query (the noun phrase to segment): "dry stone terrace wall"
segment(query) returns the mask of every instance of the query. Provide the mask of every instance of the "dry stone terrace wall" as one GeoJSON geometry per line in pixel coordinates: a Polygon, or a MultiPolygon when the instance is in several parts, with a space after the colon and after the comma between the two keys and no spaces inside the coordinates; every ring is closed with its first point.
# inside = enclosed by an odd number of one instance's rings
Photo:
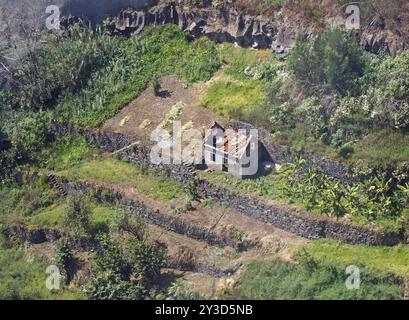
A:
{"type": "Polygon", "coordinates": [[[197,192],[201,197],[210,199],[225,204],[241,213],[258,220],[271,224],[276,227],[309,239],[330,238],[336,239],[351,244],[380,245],[385,245],[390,246],[395,245],[403,241],[403,237],[402,233],[384,232],[362,226],[339,222],[331,219],[322,218],[301,210],[279,206],[270,205],[261,201],[235,193],[225,188],[213,185],[206,181],[201,180],[197,182],[197,192]]]}
{"type": "MultiPolygon", "coordinates": [[[[83,136],[88,143],[95,145],[105,152],[114,152],[122,149],[138,141],[138,137],[112,132],[102,131],[94,129],[82,129],[78,130],[62,124],[52,123],[52,128],[55,138],[67,135],[75,137],[83,136]]],[[[118,154],[118,157],[140,166],[147,168],[161,175],[170,177],[180,182],[187,184],[193,181],[195,175],[185,166],[177,165],[153,164],[150,160],[150,149],[142,145],[136,145],[129,149],[118,154]]]]}
{"type": "Polygon", "coordinates": [[[143,203],[124,197],[121,193],[111,189],[97,186],[93,184],[82,182],[68,182],[60,184],[68,195],[76,192],[92,194],[97,201],[101,203],[112,204],[117,205],[123,208],[148,222],[160,227],[168,231],[174,232],[188,237],[197,240],[206,242],[211,245],[222,246],[230,246],[240,251],[247,250],[255,244],[248,242],[238,242],[234,239],[228,236],[219,235],[209,230],[204,226],[194,225],[184,220],[177,217],[170,217],[156,210],[149,208],[143,203]]]}
{"type": "Polygon", "coordinates": [[[12,243],[20,243],[39,244],[48,242],[53,243],[62,238],[68,239],[70,243],[71,248],[83,251],[90,251],[99,250],[100,246],[97,240],[89,238],[79,238],[64,230],[55,228],[34,227],[19,223],[13,223],[15,224],[6,225],[1,228],[1,232],[7,242],[12,243]]]}
{"type": "MultiPolygon", "coordinates": [[[[152,171],[169,176],[186,184],[195,184],[198,196],[211,199],[226,204],[241,213],[279,228],[309,239],[328,238],[338,239],[351,244],[384,245],[395,245],[402,241],[404,237],[399,233],[387,233],[357,225],[349,224],[319,217],[304,211],[293,208],[282,209],[283,207],[269,205],[246,196],[240,195],[218,186],[209,184],[209,182],[195,179],[186,166],[166,165],[152,165],[149,160],[149,150],[143,146],[137,146],[122,153],[120,157],[138,165],[145,165],[152,171]]],[[[85,136],[86,140],[99,146],[102,150],[111,152],[122,148],[134,142],[136,138],[116,133],[104,132],[96,130],[85,130],[77,131],[55,124],[54,131],[56,136],[69,134],[85,136]]],[[[329,162],[322,160],[317,161],[311,160],[310,165],[320,165],[322,172],[326,168],[329,175],[336,173],[341,176],[337,177],[341,179],[348,177],[342,168],[329,162]]],[[[281,161],[291,161],[290,154],[279,149],[272,149],[266,142],[266,147],[272,155],[281,161]]],[[[261,131],[261,140],[265,139],[268,133],[261,131]]],[[[158,219],[157,223],[166,223],[153,215],[150,219],[158,219]]],[[[197,232],[181,228],[178,232],[197,232]]],[[[200,239],[204,235],[195,235],[200,239]]],[[[232,126],[237,128],[238,124],[232,126]]]]}

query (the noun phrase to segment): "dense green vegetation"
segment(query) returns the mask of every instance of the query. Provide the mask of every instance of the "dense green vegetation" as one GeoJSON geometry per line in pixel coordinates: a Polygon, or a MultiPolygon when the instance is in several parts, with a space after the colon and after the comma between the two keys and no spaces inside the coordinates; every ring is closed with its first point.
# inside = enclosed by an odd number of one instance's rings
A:
{"type": "Polygon", "coordinates": [[[45,163],[45,167],[50,170],[54,170],[56,171],[71,167],[79,164],[83,160],[89,157],[92,152],[96,152],[98,150],[87,143],[84,138],[81,137],[77,138],[67,137],[63,137],[54,142],[44,157],[47,159],[45,163]]]}
{"type": "Polygon", "coordinates": [[[38,154],[50,139],[50,118],[80,126],[91,127],[100,125],[109,118],[146,88],[150,81],[166,74],[175,74],[190,83],[201,80],[208,80],[218,68],[221,62],[214,43],[204,38],[189,43],[186,34],[182,32],[174,25],[146,29],[141,35],[130,39],[106,36],[99,30],[93,31],[85,27],[77,25],[63,35],[55,38],[50,36],[46,43],[33,52],[33,56],[19,68],[14,70],[13,87],[9,90],[0,92],[0,132],[3,139],[9,142],[0,152],[1,174],[5,174],[16,165],[34,161],[40,162],[38,154]]]}
{"type": "Polygon", "coordinates": [[[16,300],[39,299],[43,300],[50,299],[62,300],[69,299],[82,299],[86,297],[78,290],[74,291],[67,288],[62,285],[62,290],[48,290],[45,284],[48,276],[46,272],[47,263],[40,258],[31,256],[24,249],[18,248],[6,248],[2,246],[0,248],[0,299],[5,300],[16,300]]]}
{"type": "Polygon", "coordinates": [[[381,52],[377,55],[368,53],[360,48],[354,35],[333,27],[327,29],[311,42],[300,37],[287,62],[279,62],[275,56],[263,51],[252,51],[224,44],[219,47],[220,54],[227,65],[211,85],[201,102],[202,106],[209,107],[225,117],[246,121],[273,131],[275,142],[289,144],[298,149],[309,150],[328,155],[342,161],[354,163],[358,159],[367,165],[385,167],[408,160],[407,123],[408,116],[407,95],[409,91],[407,68],[409,52],[405,51],[393,58],[381,52]],[[376,146],[368,142],[375,140],[376,146]]]}
{"type": "Polygon", "coordinates": [[[339,219],[348,217],[350,221],[371,226],[379,226],[386,230],[401,231],[405,225],[404,219],[408,218],[405,213],[405,208],[409,207],[408,198],[409,186],[401,186],[395,192],[391,192],[391,181],[385,185],[382,179],[375,178],[351,185],[343,184],[337,180],[319,173],[314,170],[309,170],[302,175],[298,173],[304,161],[283,166],[276,174],[271,174],[251,179],[240,180],[230,175],[214,173],[202,173],[203,177],[216,184],[224,184],[241,193],[260,196],[276,203],[285,203],[294,204],[317,214],[329,216],[339,219]]]}
{"type": "Polygon", "coordinates": [[[291,299],[297,299],[310,300],[314,299],[331,300],[350,300],[393,299],[391,300],[403,299],[403,292],[404,288],[402,284],[386,276],[379,276],[375,274],[368,273],[364,268],[361,268],[361,287],[357,290],[348,290],[345,283],[349,275],[345,273],[345,269],[329,263],[319,263],[310,258],[304,258],[297,264],[276,260],[268,261],[270,260],[255,261],[251,262],[246,265],[239,283],[231,294],[233,296],[239,296],[243,298],[272,300],[291,299]]]}
{"type": "Polygon", "coordinates": [[[100,241],[102,248],[102,252],[95,258],[95,264],[94,275],[86,286],[86,292],[90,299],[103,300],[138,300],[151,297],[154,293],[153,286],[160,272],[165,263],[165,249],[157,245],[149,243],[146,239],[142,239],[130,238],[120,242],[113,239],[108,235],[100,235],[100,241]]]}
{"type": "MultiPolygon", "coordinates": [[[[55,244],[55,255],[52,261],[43,259],[35,248],[25,250],[7,246],[18,244],[18,238],[7,238],[8,241],[0,244],[0,276],[1,280],[0,297],[6,299],[76,299],[80,298],[101,299],[144,299],[164,292],[156,288],[158,275],[165,262],[166,248],[151,241],[145,231],[145,224],[133,214],[116,207],[109,207],[98,204],[89,196],[82,194],[74,194],[66,199],[58,199],[38,180],[35,184],[22,190],[20,195],[12,201],[18,204],[0,219],[2,230],[9,225],[23,225],[30,229],[38,227],[43,228],[54,228],[67,231],[77,239],[98,241],[103,248],[95,258],[86,262],[92,265],[93,276],[87,278],[85,286],[77,284],[75,276],[78,254],[84,254],[73,249],[70,240],[64,238],[55,244]],[[62,289],[51,291],[46,288],[45,281],[47,277],[46,268],[50,263],[58,265],[63,276],[62,289]],[[33,193],[47,193],[49,201],[27,210],[24,206],[32,201],[33,193]],[[77,289],[67,290],[68,284],[77,289]],[[85,289],[86,295],[80,293],[80,289],[85,289]]],[[[4,195],[13,193],[11,188],[3,191],[4,195]]]]}
{"type": "Polygon", "coordinates": [[[289,59],[288,66],[293,73],[297,80],[302,81],[303,85],[309,86],[313,88],[319,88],[335,90],[343,94],[354,89],[356,79],[362,76],[364,71],[364,63],[362,50],[356,41],[353,41],[351,37],[347,37],[340,29],[335,28],[331,28],[320,34],[312,43],[300,37],[289,59]]]}
{"type": "Polygon", "coordinates": [[[326,215],[338,218],[344,218],[347,214],[350,220],[361,223],[381,226],[385,228],[399,231],[403,228],[402,217],[405,208],[409,206],[409,185],[402,186],[398,186],[397,190],[393,190],[392,179],[385,183],[383,178],[375,177],[356,184],[349,185],[345,184],[335,179],[320,173],[313,169],[308,171],[302,175],[297,174],[301,167],[303,160],[298,164],[290,164],[281,169],[281,175],[285,182],[283,191],[286,199],[298,199],[309,210],[315,211],[322,215],[326,215]]]}
{"type": "Polygon", "coordinates": [[[289,102],[273,105],[272,126],[277,136],[283,136],[296,145],[307,139],[309,143],[302,146],[307,149],[312,145],[312,149],[317,150],[316,146],[322,144],[321,151],[329,150],[333,154],[338,155],[341,160],[357,153],[357,157],[374,165],[387,165],[397,161],[407,160],[407,107],[406,96],[409,91],[407,70],[408,52],[404,51],[394,58],[388,57],[382,53],[375,55],[364,52],[358,45],[354,36],[346,34],[338,29],[331,28],[327,30],[311,43],[300,38],[288,62],[289,78],[284,83],[292,82],[301,89],[295,92],[300,92],[306,97],[300,101],[294,100],[294,93],[288,95],[289,102]],[[378,148],[375,156],[363,153],[361,140],[368,136],[377,136],[385,139],[378,140],[378,148]],[[400,141],[404,142],[401,147],[395,149],[393,155],[389,154],[389,135],[393,137],[401,136],[400,141]],[[388,136],[378,134],[383,130],[388,136]],[[293,134],[294,129],[299,134],[293,134]]]}

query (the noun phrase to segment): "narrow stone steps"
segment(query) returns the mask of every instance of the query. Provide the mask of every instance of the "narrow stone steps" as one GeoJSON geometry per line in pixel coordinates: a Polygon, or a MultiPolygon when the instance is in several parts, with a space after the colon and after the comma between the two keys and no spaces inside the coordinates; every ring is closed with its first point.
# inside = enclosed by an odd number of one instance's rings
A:
{"type": "Polygon", "coordinates": [[[61,184],[58,180],[56,176],[54,174],[50,173],[47,176],[49,181],[53,188],[55,190],[59,193],[58,194],[65,197],[69,195],[67,193],[64,189],[61,184]]]}

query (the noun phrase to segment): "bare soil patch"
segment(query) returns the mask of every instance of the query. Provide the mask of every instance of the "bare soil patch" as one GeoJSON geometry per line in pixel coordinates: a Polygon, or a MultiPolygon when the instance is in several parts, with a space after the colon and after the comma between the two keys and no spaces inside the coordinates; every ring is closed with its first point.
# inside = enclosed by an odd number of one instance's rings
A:
{"type": "Polygon", "coordinates": [[[183,127],[191,121],[194,128],[201,129],[209,128],[214,121],[217,121],[224,125],[227,121],[210,110],[198,106],[201,96],[205,93],[208,83],[201,82],[189,87],[184,82],[173,76],[166,76],[161,79],[161,89],[159,95],[155,95],[151,85],[133,101],[125,107],[114,117],[108,120],[101,129],[103,130],[117,132],[136,136],[146,143],[150,142],[150,135],[167,116],[175,104],[182,102],[185,106],[181,114],[176,118],[181,122],[183,127]]]}

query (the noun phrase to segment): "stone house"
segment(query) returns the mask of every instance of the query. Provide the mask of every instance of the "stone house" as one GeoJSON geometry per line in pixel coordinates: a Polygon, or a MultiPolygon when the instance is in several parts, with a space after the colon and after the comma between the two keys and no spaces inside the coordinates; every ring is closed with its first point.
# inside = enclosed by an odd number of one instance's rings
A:
{"type": "Polygon", "coordinates": [[[226,129],[216,122],[215,122],[207,132],[204,142],[205,161],[207,168],[218,171],[225,171],[239,178],[242,178],[256,175],[258,171],[258,165],[261,157],[258,138],[257,135],[231,129],[226,129]]]}

